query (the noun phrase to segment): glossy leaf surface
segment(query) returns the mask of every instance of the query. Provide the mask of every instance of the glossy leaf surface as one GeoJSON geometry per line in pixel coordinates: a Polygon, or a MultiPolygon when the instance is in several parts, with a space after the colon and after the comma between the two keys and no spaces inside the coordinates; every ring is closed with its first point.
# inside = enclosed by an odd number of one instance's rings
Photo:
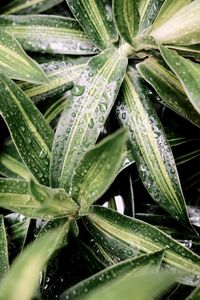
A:
{"type": "Polygon", "coordinates": [[[0,113],[3,117],[9,129],[11,136],[20,155],[24,162],[31,172],[39,182],[48,185],[49,181],[49,165],[53,136],[53,132],[52,130],[45,120],[43,116],[31,101],[13,81],[1,74],[0,77],[0,113]]]}
{"type": "Polygon", "coordinates": [[[114,42],[117,42],[118,38],[113,18],[112,11],[110,4],[108,0],[103,1],[99,0],[79,0],[81,1],[66,0],[68,5],[76,18],[79,22],[87,35],[100,50],[112,47],[114,42]]]}
{"type": "Polygon", "coordinates": [[[30,15],[26,16],[0,16],[0,29],[5,30],[17,39],[20,43],[24,49],[31,51],[47,53],[68,54],[78,55],[93,54],[97,52],[97,50],[93,44],[89,41],[86,35],[78,23],[75,19],[58,16],[48,15],[30,15]]]}
{"type": "Polygon", "coordinates": [[[0,217],[0,279],[2,279],[3,275],[4,277],[6,273],[9,269],[9,265],[8,250],[7,236],[4,222],[4,218],[1,214],[0,217]]]}
{"type": "Polygon", "coordinates": [[[139,174],[142,181],[147,190],[154,200],[174,217],[187,226],[190,226],[188,218],[184,199],[175,163],[171,149],[166,137],[160,121],[158,118],[154,108],[148,97],[147,92],[142,84],[141,79],[138,75],[138,73],[131,68],[129,69],[122,86],[122,92],[121,101],[117,109],[117,114],[121,124],[129,129],[129,141],[132,152],[135,159],[139,174]]]}
{"type": "Polygon", "coordinates": [[[122,162],[123,157],[125,148],[125,144],[127,137],[127,133],[125,130],[121,130],[108,137],[101,142],[97,144],[94,148],[88,151],[83,157],[76,169],[73,176],[72,185],[72,197],[80,204],[80,208],[79,215],[87,213],[92,203],[94,203],[108,188],[111,184],[115,178],[122,162]]]}
{"type": "Polygon", "coordinates": [[[112,49],[109,49],[90,59],[86,67],[82,72],[71,91],[71,95],[68,99],[65,107],[58,124],[54,139],[51,166],[51,178],[52,186],[59,186],[68,189],[71,181],[73,172],[81,157],[90,147],[94,145],[104,125],[113,105],[123,79],[127,65],[127,58],[120,56],[118,52],[112,49]]]}

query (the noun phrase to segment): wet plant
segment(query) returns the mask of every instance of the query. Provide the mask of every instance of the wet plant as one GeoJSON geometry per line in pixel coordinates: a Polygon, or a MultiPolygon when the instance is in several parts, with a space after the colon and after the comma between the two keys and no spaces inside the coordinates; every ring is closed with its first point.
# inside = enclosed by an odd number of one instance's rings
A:
{"type": "Polygon", "coordinates": [[[200,0],[193,0],[169,0],[76,0],[58,1],[38,0],[4,2],[0,9],[0,102],[1,126],[9,130],[2,144],[0,155],[0,205],[1,209],[0,226],[0,300],[59,299],[145,299],[199,299],[200,270],[199,241],[198,233],[200,225],[199,190],[199,180],[200,74],[200,0]]]}

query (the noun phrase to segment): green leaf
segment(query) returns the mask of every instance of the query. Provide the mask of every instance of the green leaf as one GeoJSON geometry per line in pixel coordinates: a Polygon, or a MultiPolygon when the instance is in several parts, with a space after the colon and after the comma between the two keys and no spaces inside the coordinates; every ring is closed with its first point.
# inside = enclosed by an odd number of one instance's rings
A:
{"type": "Polygon", "coordinates": [[[142,77],[154,88],[163,101],[161,102],[174,111],[178,114],[187,119],[192,123],[199,127],[200,127],[200,120],[199,115],[193,107],[186,95],[184,91],[182,86],[174,74],[170,71],[158,60],[151,57],[136,65],[137,68],[142,77]]]}
{"type": "Polygon", "coordinates": [[[158,28],[169,19],[182,8],[188,4],[192,2],[192,0],[176,0],[175,2],[172,0],[165,0],[163,4],[152,26],[152,28],[153,30],[157,28],[158,28]]]}
{"type": "Polygon", "coordinates": [[[39,83],[44,83],[48,80],[45,75],[43,71],[40,69],[39,65],[26,54],[16,39],[6,32],[0,29],[0,72],[4,74],[13,79],[17,79],[26,81],[38,84],[39,83]]]}
{"type": "Polygon", "coordinates": [[[127,137],[127,133],[125,130],[121,130],[110,136],[109,136],[99,143],[92,149],[85,154],[78,165],[74,173],[72,181],[72,198],[77,201],[80,205],[79,215],[83,215],[87,213],[92,203],[102,196],[114,180],[121,165],[124,153],[124,148],[127,137]]]}
{"type": "Polygon", "coordinates": [[[140,34],[146,34],[146,30],[150,27],[157,15],[159,11],[162,4],[162,1],[158,0],[138,0],[138,8],[140,16],[140,20],[139,29],[140,34]]]}
{"type": "Polygon", "coordinates": [[[31,51],[50,53],[79,55],[92,54],[96,53],[97,51],[96,47],[89,41],[86,35],[79,24],[75,19],[60,16],[46,15],[30,15],[26,16],[0,16],[0,28],[6,31],[18,40],[24,49],[31,51]]]}
{"type": "Polygon", "coordinates": [[[192,280],[189,284],[193,285],[198,284],[200,272],[200,257],[170,237],[160,230],[153,226],[140,220],[122,215],[113,210],[95,205],[85,221],[88,229],[95,240],[96,238],[100,244],[110,250],[108,242],[110,238],[110,242],[116,254],[115,244],[123,243],[123,245],[132,246],[132,254],[138,255],[138,251],[144,253],[150,253],[165,248],[165,252],[163,261],[178,270],[182,270],[191,276],[192,280]]]}
{"type": "Polygon", "coordinates": [[[77,59],[68,59],[68,61],[52,61],[40,65],[45,72],[49,80],[47,83],[40,85],[35,85],[25,82],[19,84],[20,87],[28,97],[30,97],[35,103],[39,101],[47,99],[52,98],[60,94],[62,94],[73,87],[73,83],[79,76],[81,72],[85,66],[88,58],[79,58],[77,59]]]}
{"type": "Polygon", "coordinates": [[[55,217],[69,216],[74,217],[78,210],[78,205],[61,189],[52,189],[48,187],[40,185],[36,183],[32,180],[29,183],[23,180],[11,179],[0,179],[0,207],[16,212],[32,218],[36,218],[51,219],[55,217]]]}
{"type": "Polygon", "coordinates": [[[3,6],[1,10],[0,8],[0,13],[3,14],[7,15],[10,14],[24,14],[39,13],[44,11],[62,2],[64,0],[50,0],[52,1],[46,0],[15,0],[11,1],[6,5],[3,6]]]}
{"type": "Polygon", "coordinates": [[[5,144],[0,155],[0,174],[5,176],[6,177],[17,178],[22,177],[20,178],[26,179],[30,178],[30,173],[26,166],[23,163],[14,145],[11,140],[6,144],[5,144]]]}
{"type": "MultiPolygon", "coordinates": [[[[150,31],[150,35],[158,42],[156,43],[167,44],[190,45],[191,45],[200,43],[200,29],[199,31],[200,23],[200,4],[199,0],[196,0],[183,7],[174,14],[162,24],[154,29],[154,28],[150,31]]],[[[174,7],[174,1],[173,4],[174,7]]]]}
{"type": "Polygon", "coordinates": [[[3,117],[10,131],[12,138],[19,153],[24,162],[31,172],[39,182],[48,185],[49,181],[49,166],[53,136],[53,131],[47,123],[42,115],[32,102],[22,91],[16,84],[0,73],[0,113],[3,117]]]}
{"type": "Polygon", "coordinates": [[[26,239],[30,224],[30,218],[28,218],[24,216],[17,213],[12,213],[5,216],[4,219],[8,235],[8,242],[12,249],[11,253],[13,256],[13,252],[18,253],[22,251],[24,247],[26,240],[26,239]]]}
{"type": "Polygon", "coordinates": [[[118,41],[118,37],[117,33],[113,19],[112,10],[110,6],[109,0],[102,1],[100,0],[82,0],[78,1],[70,0],[66,0],[66,1],[72,12],[83,28],[85,32],[89,38],[100,50],[109,48],[114,47],[113,43],[118,41]]]}
{"type": "Polygon", "coordinates": [[[120,0],[114,0],[113,3],[114,8],[113,6],[114,15],[118,30],[123,39],[130,44],[134,43],[135,36],[137,35],[139,24],[140,18],[138,10],[138,5],[137,1],[127,0],[122,1],[120,0]]]}
{"type": "Polygon", "coordinates": [[[200,298],[200,285],[196,287],[196,289],[184,300],[199,300],[200,298]]]}
{"type": "Polygon", "coordinates": [[[176,75],[177,77],[180,81],[191,103],[198,113],[200,113],[200,102],[199,98],[200,92],[200,69],[199,64],[193,62],[188,59],[182,57],[173,50],[170,50],[163,46],[160,46],[160,50],[163,58],[168,65],[176,75]]]}
{"type": "Polygon", "coordinates": [[[82,72],[71,92],[71,97],[68,97],[65,108],[59,121],[54,139],[52,154],[51,169],[51,185],[57,187],[59,186],[68,189],[71,183],[72,173],[79,162],[81,157],[88,149],[90,147],[94,145],[102,129],[114,103],[124,76],[127,65],[127,58],[120,56],[118,52],[112,49],[109,49],[90,59],[86,67],[82,72]]]}
{"type": "Polygon", "coordinates": [[[9,269],[9,263],[8,252],[7,237],[4,223],[4,219],[2,215],[0,215],[0,278],[1,280],[4,275],[5,277],[5,275],[9,269]]]}
{"type": "Polygon", "coordinates": [[[52,104],[44,114],[44,116],[46,120],[49,124],[55,120],[56,120],[59,115],[61,114],[64,109],[66,105],[67,97],[67,95],[65,95],[59,99],[52,104]]]}
{"type": "Polygon", "coordinates": [[[44,267],[58,246],[63,237],[63,232],[66,232],[68,223],[67,223],[62,226],[48,234],[43,236],[39,239],[34,242],[19,256],[17,258],[12,265],[10,270],[0,283],[1,297],[2,300],[15,300],[19,299],[19,294],[21,300],[27,300],[32,299],[39,284],[39,276],[41,271],[44,267]]]}
{"type": "Polygon", "coordinates": [[[129,129],[129,142],[138,170],[141,179],[148,192],[157,203],[174,217],[186,226],[190,226],[186,209],[185,202],[180,183],[175,163],[171,149],[166,137],[160,121],[153,106],[148,97],[147,92],[137,72],[133,69],[129,68],[122,86],[122,92],[121,101],[117,108],[117,115],[122,125],[129,129]]]}
{"type": "Polygon", "coordinates": [[[101,271],[79,283],[62,293],[59,298],[60,300],[69,299],[78,299],[87,298],[91,292],[95,292],[103,288],[108,284],[112,284],[116,281],[121,280],[126,277],[134,274],[133,279],[145,271],[149,271],[153,269],[156,271],[156,268],[159,268],[162,260],[163,255],[163,251],[159,251],[154,253],[140,256],[136,258],[132,258],[122,262],[120,262],[101,271]]]}

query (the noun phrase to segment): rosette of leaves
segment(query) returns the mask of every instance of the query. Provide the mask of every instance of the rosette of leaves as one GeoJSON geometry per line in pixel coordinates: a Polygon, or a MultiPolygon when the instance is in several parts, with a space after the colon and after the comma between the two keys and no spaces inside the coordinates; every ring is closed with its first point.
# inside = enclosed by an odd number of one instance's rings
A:
{"type": "Polygon", "coordinates": [[[153,1],[133,0],[77,0],[57,1],[35,0],[27,1],[15,0],[1,5],[0,15],[0,113],[9,131],[9,135],[3,144],[0,156],[0,202],[1,212],[0,235],[0,280],[1,299],[99,299],[150,299],[163,295],[163,299],[173,299],[170,293],[178,298],[198,299],[199,287],[189,296],[192,288],[200,283],[200,267],[198,227],[199,213],[196,193],[199,182],[199,163],[200,89],[200,0],[153,1]],[[119,206],[120,198],[124,202],[119,206]]]}

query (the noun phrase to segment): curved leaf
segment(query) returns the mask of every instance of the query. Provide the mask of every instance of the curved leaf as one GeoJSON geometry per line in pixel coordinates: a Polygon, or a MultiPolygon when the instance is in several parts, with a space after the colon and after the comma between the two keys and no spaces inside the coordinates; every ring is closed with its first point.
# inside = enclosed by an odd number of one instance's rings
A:
{"type": "Polygon", "coordinates": [[[156,17],[158,12],[159,12],[161,5],[163,4],[162,1],[158,0],[138,0],[138,8],[140,16],[140,20],[139,29],[140,34],[142,34],[144,31],[144,35],[148,27],[150,27],[156,17]]]}
{"type": "Polygon", "coordinates": [[[68,224],[67,223],[62,226],[48,234],[43,236],[39,239],[34,242],[19,256],[17,258],[12,265],[10,270],[0,283],[1,297],[2,300],[15,300],[19,299],[19,294],[21,300],[27,300],[32,299],[39,283],[39,276],[41,271],[44,267],[47,262],[54,253],[63,237],[63,232],[66,233],[68,224]]]}
{"type": "Polygon", "coordinates": [[[68,97],[65,108],[59,121],[54,139],[51,166],[51,184],[56,187],[59,186],[68,189],[71,183],[72,175],[75,168],[80,160],[81,156],[88,150],[88,148],[94,145],[103,127],[113,105],[123,79],[127,65],[127,58],[120,56],[118,52],[112,49],[109,49],[90,59],[86,67],[82,72],[71,92],[71,97],[68,97]]]}
{"type": "Polygon", "coordinates": [[[97,52],[96,47],[90,42],[78,23],[75,19],[58,16],[50,15],[30,15],[26,16],[0,16],[0,28],[5,30],[18,40],[24,49],[31,51],[41,52],[46,53],[69,54],[78,55],[93,54],[97,52]]]}
{"type": "Polygon", "coordinates": [[[152,28],[153,30],[157,28],[158,28],[169,19],[177,12],[182,8],[188,4],[192,2],[192,0],[175,0],[177,1],[171,0],[165,0],[152,26],[152,28]]]}
{"type": "Polygon", "coordinates": [[[75,216],[78,210],[78,205],[61,189],[52,189],[48,187],[37,184],[33,181],[29,182],[23,180],[11,179],[0,179],[0,207],[19,213],[32,218],[36,218],[51,219],[55,217],[66,216],[75,216]]]}
{"type": "Polygon", "coordinates": [[[14,1],[10,1],[7,5],[5,5],[0,9],[0,13],[8,15],[9,14],[22,14],[39,13],[44,11],[62,2],[64,0],[50,0],[52,1],[46,0],[12,0],[14,1]]]}
{"type": "Polygon", "coordinates": [[[68,59],[68,61],[51,61],[40,65],[46,74],[49,81],[48,83],[40,85],[35,85],[25,82],[19,84],[20,87],[28,97],[29,97],[35,102],[51,98],[58,95],[63,93],[68,90],[72,88],[74,82],[79,76],[81,72],[85,66],[88,58],[80,58],[76,59],[68,59]]]}
{"type": "Polygon", "coordinates": [[[146,60],[136,65],[137,68],[142,77],[154,88],[163,101],[161,102],[174,111],[178,114],[187,119],[192,123],[199,127],[200,127],[200,118],[198,113],[197,113],[188,99],[180,83],[177,79],[172,72],[171,72],[162,64],[156,59],[151,57],[146,60]]]}
{"type": "Polygon", "coordinates": [[[44,83],[48,80],[45,75],[43,71],[40,69],[39,65],[26,54],[16,39],[3,30],[0,30],[0,72],[4,74],[13,79],[17,79],[26,81],[34,83],[44,83]]]}
{"type": "Polygon", "coordinates": [[[55,120],[56,120],[57,117],[61,114],[64,109],[66,105],[67,97],[67,95],[65,95],[59,99],[52,104],[44,114],[44,116],[46,120],[49,124],[55,120]]]}
{"type": "Polygon", "coordinates": [[[180,81],[191,103],[198,113],[200,113],[200,102],[199,98],[200,92],[200,69],[199,64],[193,62],[188,59],[184,58],[177,54],[175,50],[170,50],[163,46],[160,46],[160,50],[163,58],[168,65],[176,75],[177,77],[180,81]]]}
{"type": "Polygon", "coordinates": [[[142,181],[147,190],[154,200],[174,217],[187,226],[190,226],[186,209],[185,202],[176,168],[176,166],[171,149],[166,137],[160,121],[157,116],[156,112],[148,97],[145,87],[142,83],[138,73],[131,68],[129,69],[122,86],[122,92],[121,101],[117,108],[117,115],[123,126],[129,128],[129,141],[132,152],[135,159],[139,174],[142,181]]]}
{"type": "Polygon", "coordinates": [[[66,0],[66,1],[72,12],[79,22],[87,35],[99,49],[105,49],[113,47],[113,42],[117,42],[118,38],[117,33],[113,19],[112,10],[110,6],[109,0],[102,1],[100,0],[81,0],[77,1],[71,0],[66,0]]]}
{"type": "Polygon", "coordinates": [[[159,268],[162,260],[163,255],[163,251],[159,251],[154,253],[145,255],[141,255],[140,257],[128,259],[128,260],[118,263],[103,270],[88,278],[74,286],[62,293],[59,298],[60,300],[69,299],[78,299],[87,298],[91,292],[95,292],[105,287],[106,284],[111,284],[118,280],[120,280],[128,276],[135,275],[132,279],[142,273],[146,271],[150,271],[153,269],[159,268]]]}
{"type": "Polygon", "coordinates": [[[200,269],[200,257],[190,250],[180,244],[160,230],[153,226],[140,220],[122,215],[113,210],[95,205],[85,221],[88,229],[94,238],[96,239],[96,229],[99,237],[99,242],[104,247],[108,247],[106,238],[113,240],[112,247],[115,247],[115,241],[119,243],[121,242],[132,247],[132,254],[137,250],[143,253],[150,253],[165,248],[165,252],[163,260],[165,262],[176,269],[182,270],[192,276],[194,281],[189,283],[192,285],[197,285],[199,281],[200,269]]]}
{"type": "Polygon", "coordinates": [[[77,201],[80,205],[79,215],[83,215],[87,213],[91,205],[106,191],[113,181],[116,176],[121,164],[123,157],[124,152],[124,148],[127,137],[127,133],[125,130],[121,130],[110,136],[109,136],[99,143],[92,149],[85,154],[78,165],[74,173],[72,181],[72,198],[77,201]]]}
{"type": "Polygon", "coordinates": [[[4,275],[5,277],[5,275],[9,269],[9,264],[8,251],[7,236],[4,223],[4,219],[2,215],[0,215],[0,278],[1,280],[4,275]]]}
{"type": "Polygon", "coordinates": [[[152,29],[149,34],[159,43],[166,44],[191,45],[200,43],[200,29],[199,31],[200,23],[200,4],[199,0],[195,0],[183,7],[174,14],[160,26],[152,29]]]}
{"type": "Polygon", "coordinates": [[[42,115],[31,101],[21,90],[16,84],[0,73],[0,113],[3,117],[10,131],[12,138],[19,153],[24,162],[38,181],[48,185],[49,181],[49,166],[53,136],[53,131],[47,123],[42,115]]]}
{"type": "Polygon", "coordinates": [[[137,1],[127,0],[122,0],[124,1],[118,0],[114,0],[113,3],[113,10],[118,30],[123,39],[130,44],[133,44],[138,31],[140,18],[138,10],[138,5],[137,1]]]}

